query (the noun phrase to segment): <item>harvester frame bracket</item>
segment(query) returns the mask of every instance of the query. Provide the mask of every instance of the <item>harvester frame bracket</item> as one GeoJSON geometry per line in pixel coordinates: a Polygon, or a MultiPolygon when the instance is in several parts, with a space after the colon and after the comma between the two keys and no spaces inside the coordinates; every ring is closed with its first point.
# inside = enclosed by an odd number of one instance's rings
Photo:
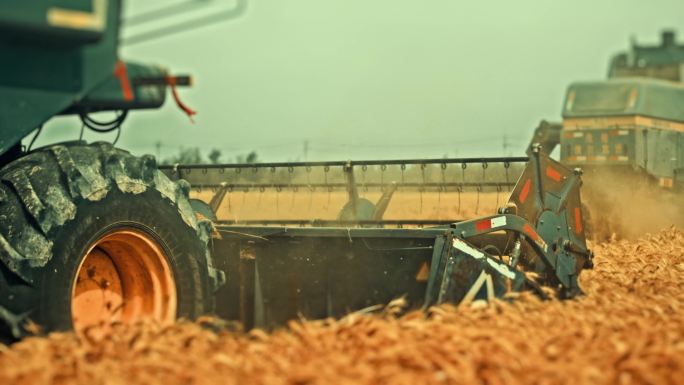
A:
{"type": "MultiPolygon", "coordinates": [[[[450,227],[455,237],[454,244],[472,237],[503,231],[515,233],[529,244],[542,264],[537,264],[537,273],[547,276],[552,284],[556,281],[562,288],[562,296],[572,297],[582,293],[577,280],[580,271],[591,259],[591,251],[587,248],[581,222],[581,205],[579,190],[581,184],[580,173],[575,170],[571,170],[554,161],[541,151],[541,146],[535,145],[528,151],[530,162],[511,195],[509,206],[515,207],[515,214],[510,214],[503,210],[501,214],[454,223],[450,227]],[[582,260],[579,264],[578,257],[582,260]]],[[[485,253],[468,245],[463,251],[472,256],[485,253]]],[[[426,296],[426,303],[435,300],[432,287],[426,296]]],[[[435,274],[449,268],[449,264],[444,267],[435,266],[435,274]]],[[[454,259],[451,255],[445,256],[442,252],[439,261],[454,259]]],[[[442,297],[437,296],[436,301],[441,303],[442,297]]]]}
{"type": "MultiPolygon", "coordinates": [[[[516,207],[516,215],[525,220],[521,222],[513,220],[511,230],[522,233],[541,258],[547,268],[538,270],[539,275],[552,274],[562,287],[565,296],[571,297],[581,293],[577,280],[579,272],[591,258],[591,251],[587,248],[582,219],[582,205],[579,191],[581,184],[581,171],[572,170],[553,160],[543,152],[540,145],[533,145],[528,152],[531,164],[523,173],[511,196],[509,204],[516,207]]],[[[457,224],[462,226],[467,222],[457,224]]]]}
{"type": "Polygon", "coordinates": [[[559,247],[556,245],[549,246],[533,227],[523,218],[519,216],[510,214],[501,214],[452,224],[452,228],[457,237],[464,240],[476,236],[503,230],[513,232],[522,236],[538,255],[546,266],[556,272],[557,277],[559,281],[564,287],[570,289],[573,285],[571,275],[575,274],[573,265],[576,263],[574,256],[568,253],[564,254],[556,255],[552,252],[554,247],[559,247]]]}
{"type": "Polygon", "coordinates": [[[521,290],[527,279],[522,272],[463,240],[450,231],[444,235],[435,239],[435,243],[423,309],[427,309],[431,306],[449,302],[463,304],[479,299],[488,301],[495,297],[501,297],[508,292],[521,290]]]}
{"type": "Polygon", "coordinates": [[[453,232],[448,231],[442,236],[435,237],[435,239],[428,278],[428,283],[425,295],[425,299],[423,308],[426,309],[432,305],[439,302],[439,298],[441,297],[441,286],[435,290],[436,283],[438,282],[438,276],[444,272],[445,265],[451,256],[452,247],[449,246],[453,239],[453,232]]]}

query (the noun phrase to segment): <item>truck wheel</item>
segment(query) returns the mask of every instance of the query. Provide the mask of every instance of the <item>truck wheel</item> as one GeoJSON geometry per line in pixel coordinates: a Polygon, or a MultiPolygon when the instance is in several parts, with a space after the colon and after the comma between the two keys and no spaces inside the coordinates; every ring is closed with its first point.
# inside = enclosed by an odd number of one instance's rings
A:
{"type": "Polygon", "coordinates": [[[15,338],[20,338],[29,319],[45,331],[74,329],[81,333],[92,327],[116,322],[131,323],[150,319],[161,323],[170,322],[179,317],[192,318],[212,311],[212,293],[219,283],[220,273],[212,268],[207,246],[211,225],[209,221],[198,221],[188,201],[189,186],[186,181],[172,182],[158,170],[152,156],[137,157],[103,142],[89,145],[80,142],[52,146],[29,154],[0,169],[0,306],[0,319],[15,338]],[[2,310],[11,316],[2,317],[2,310]]]}

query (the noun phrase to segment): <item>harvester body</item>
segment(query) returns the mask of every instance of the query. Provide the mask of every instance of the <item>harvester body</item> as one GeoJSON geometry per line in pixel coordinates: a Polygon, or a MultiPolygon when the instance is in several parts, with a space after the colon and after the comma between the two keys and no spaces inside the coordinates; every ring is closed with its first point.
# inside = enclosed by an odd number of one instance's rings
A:
{"type": "Polygon", "coordinates": [[[48,0],[0,4],[0,129],[0,302],[0,336],[23,337],[33,321],[45,331],[71,329],[81,332],[109,322],[134,322],[149,318],[162,322],[212,313],[241,322],[247,327],[273,327],[299,316],[314,318],[336,316],[403,297],[412,308],[489,299],[529,288],[544,297],[540,285],[547,285],[568,298],[581,293],[577,277],[592,261],[584,236],[579,173],[550,160],[536,145],[525,158],[498,158],[220,165],[178,165],[159,169],[153,156],[136,157],[107,143],[65,142],[37,149],[23,149],[21,139],[59,114],[78,114],[86,127],[101,131],[119,130],[128,110],[161,106],[167,86],[189,85],[189,78],[172,77],[159,67],[127,63],[117,58],[121,0],[48,0]],[[297,193],[307,197],[310,216],[275,219],[268,212],[278,212],[284,193],[292,194],[290,204],[300,215],[304,207],[295,203],[297,193]],[[250,191],[257,197],[256,217],[237,216],[230,203],[246,199],[250,191]],[[418,200],[418,218],[387,218],[410,208],[406,203],[391,205],[405,191],[418,200]],[[313,196],[321,191],[335,214],[327,218],[316,217],[313,196]],[[95,121],[89,114],[102,111],[122,111],[110,124],[95,121]],[[423,198],[429,195],[442,204],[438,210],[423,210],[423,198]],[[189,198],[192,190],[211,194],[203,201],[189,198]],[[495,204],[486,209],[480,206],[484,195],[495,198],[495,204]],[[276,201],[261,205],[261,200],[268,191],[276,201]],[[333,193],[343,198],[332,203],[333,193]]]}
{"type": "Polygon", "coordinates": [[[0,62],[0,126],[2,130],[0,137],[0,156],[13,149],[14,156],[20,152],[17,146],[24,137],[50,119],[61,114],[86,114],[99,111],[128,110],[159,107],[164,103],[166,72],[163,68],[122,62],[118,57],[118,47],[121,6],[121,1],[111,0],[40,0],[27,2],[17,1],[0,3],[0,51],[2,55],[0,62]]]}

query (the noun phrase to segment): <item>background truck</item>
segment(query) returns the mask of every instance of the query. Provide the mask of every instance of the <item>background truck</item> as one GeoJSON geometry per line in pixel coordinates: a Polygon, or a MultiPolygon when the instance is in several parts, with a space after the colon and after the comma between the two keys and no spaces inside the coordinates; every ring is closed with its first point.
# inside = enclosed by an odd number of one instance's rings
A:
{"type": "Polygon", "coordinates": [[[641,46],[633,43],[630,52],[617,54],[611,61],[608,80],[572,83],[568,88],[563,106],[563,120],[561,124],[543,123],[537,129],[532,141],[543,143],[546,151],[552,151],[556,145],[560,145],[560,161],[570,167],[582,167],[585,177],[587,203],[598,230],[610,233],[618,230],[624,234],[637,234],[666,225],[676,224],[681,226],[684,219],[684,203],[681,192],[684,187],[684,87],[681,82],[684,65],[684,45],[676,45],[674,32],[664,32],[661,44],[654,46],[641,46]],[[623,215],[629,209],[630,215],[623,215]]]}

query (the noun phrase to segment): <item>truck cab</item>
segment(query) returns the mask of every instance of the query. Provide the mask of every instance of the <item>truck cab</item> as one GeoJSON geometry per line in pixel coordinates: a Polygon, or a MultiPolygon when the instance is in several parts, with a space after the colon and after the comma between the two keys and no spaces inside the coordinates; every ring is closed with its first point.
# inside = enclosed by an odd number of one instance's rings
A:
{"type": "Polygon", "coordinates": [[[684,167],[684,93],[684,84],[650,78],[611,78],[605,81],[572,83],[567,90],[563,110],[563,120],[560,138],[561,161],[572,166],[581,167],[589,172],[597,168],[619,170],[642,173],[650,179],[655,179],[661,187],[672,188],[683,183],[681,171],[684,167]]]}

